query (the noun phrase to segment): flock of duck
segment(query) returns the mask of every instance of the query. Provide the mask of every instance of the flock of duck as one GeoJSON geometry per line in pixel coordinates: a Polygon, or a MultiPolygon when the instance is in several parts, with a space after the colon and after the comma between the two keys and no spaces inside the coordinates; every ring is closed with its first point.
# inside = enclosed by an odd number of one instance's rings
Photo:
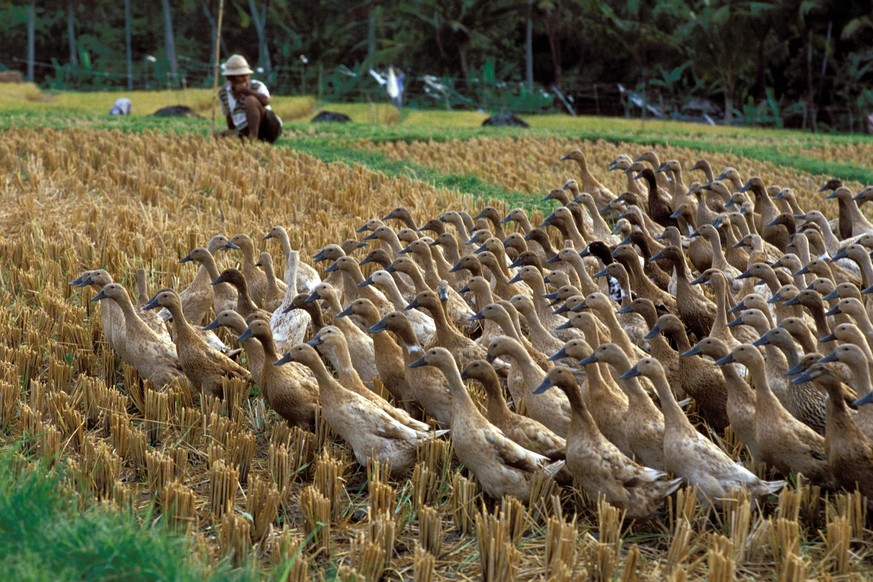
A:
{"type": "Polygon", "coordinates": [[[249,235],[217,236],[179,260],[200,265],[192,283],[181,292],[166,287],[150,297],[140,275],[137,302],[103,270],[86,271],[70,284],[95,289],[106,344],[158,388],[185,377],[198,390],[221,397],[228,377],[257,383],[268,405],[291,424],[312,430],[318,412],[364,465],[373,456],[401,475],[414,463],[417,443],[449,434],[455,454],[491,497],[511,495],[527,501],[535,478],[544,473],[563,483],[574,482],[593,498],[601,496],[634,518],[650,518],[682,483],[694,485],[701,500],[717,504],[738,487],[757,497],[780,490],[785,480],[765,481],[730,456],[710,437],[731,428],[756,463],[764,463],[785,478],[795,472],[824,487],[846,487],[873,496],[873,414],[871,382],[873,371],[873,261],[873,227],[858,210],[873,188],[856,193],[832,179],[821,190],[839,201],[839,216],[833,223],[818,210],[803,210],[793,192],[727,168],[717,177],[704,159],[691,166],[702,179],[687,186],[679,161],[660,162],[654,152],[616,158],[607,169],[626,173],[627,189],[617,197],[593,176],[582,153],[575,150],[561,159],[577,162],[582,176],[547,194],[558,206],[537,227],[520,207],[504,215],[488,205],[475,216],[455,209],[419,224],[403,206],[360,226],[360,238],[324,246],[313,258],[327,265],[323,278],[292,249],[286,229],[275,226],[262,238],[279,241],[285,259],[284,280],[277,280],[269,252],[259,253],[249,235]],[[245,366],[238,362],[213,330],[228,327],[245,350],[245,366]],[[239,251],[239,268],[218,269],[219,256],[239,251]],[[470,382],[482,385],[486,399],[483,411],[467,391],[470,382]],[[390,393],[391,403],[374,391],[376,380],[390,393]]]}

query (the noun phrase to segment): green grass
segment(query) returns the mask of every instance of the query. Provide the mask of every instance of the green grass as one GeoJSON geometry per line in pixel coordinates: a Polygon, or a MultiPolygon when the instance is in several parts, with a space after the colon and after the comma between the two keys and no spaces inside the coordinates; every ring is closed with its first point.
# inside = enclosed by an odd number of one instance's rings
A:
{"type": "Polygon", "coordinates": [[[0,569],[3,579],[22,581],[99,580],[256,580],[263,574],[251,569],[233,570],[225,563],[215,565],[194,553],[191,543],[147,516],[116,510],[108,505],[86,502],[78,498],[63,481],[61,471],[25,461],[16,446],[0,452],[0,569]]]}

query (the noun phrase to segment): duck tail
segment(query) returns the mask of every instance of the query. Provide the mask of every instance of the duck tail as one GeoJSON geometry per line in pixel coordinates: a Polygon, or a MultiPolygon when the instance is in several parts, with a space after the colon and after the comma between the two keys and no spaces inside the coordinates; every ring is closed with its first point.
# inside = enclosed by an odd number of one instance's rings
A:
{"type": "Polygon", "coordinates": [[[544,473],[550,477],[554,477],[563,469],[566,464],[566,460],[561,460],[547,464],[544,468],[544,473]]]}

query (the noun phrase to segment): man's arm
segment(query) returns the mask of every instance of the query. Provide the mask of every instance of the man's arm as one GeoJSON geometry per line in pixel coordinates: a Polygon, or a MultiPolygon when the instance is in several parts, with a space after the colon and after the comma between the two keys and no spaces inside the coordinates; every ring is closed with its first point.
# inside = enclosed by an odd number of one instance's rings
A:
{"type": "Polygon", "coordinates": [[[256,97],[263,106],[267,106],[270,102],[270,98],[269,96],[254,90],[246,86],[244,86],[236,91],[236,94],[242,96],[248,96],[250,95],[256,97]]]}
{"type": "Polygon", "coordinates": [[[226,121],[228,129],[229,130],[234,130],[235,128],[232,117],[230,114],[226,114],[226,121]]]}

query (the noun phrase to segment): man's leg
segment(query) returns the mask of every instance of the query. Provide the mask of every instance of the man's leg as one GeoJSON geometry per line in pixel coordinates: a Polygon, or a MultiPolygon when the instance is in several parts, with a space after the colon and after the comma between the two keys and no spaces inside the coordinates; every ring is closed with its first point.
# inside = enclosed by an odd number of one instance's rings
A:
{"type": "Polygon", "coordinates": [[[265,109],[261,102],[255,97],[250,95],[246,97],[245,106],[246,115],[249,131],[249,139],[257,139],[259,134],[261,122],[264,115],[265,109]]]}

